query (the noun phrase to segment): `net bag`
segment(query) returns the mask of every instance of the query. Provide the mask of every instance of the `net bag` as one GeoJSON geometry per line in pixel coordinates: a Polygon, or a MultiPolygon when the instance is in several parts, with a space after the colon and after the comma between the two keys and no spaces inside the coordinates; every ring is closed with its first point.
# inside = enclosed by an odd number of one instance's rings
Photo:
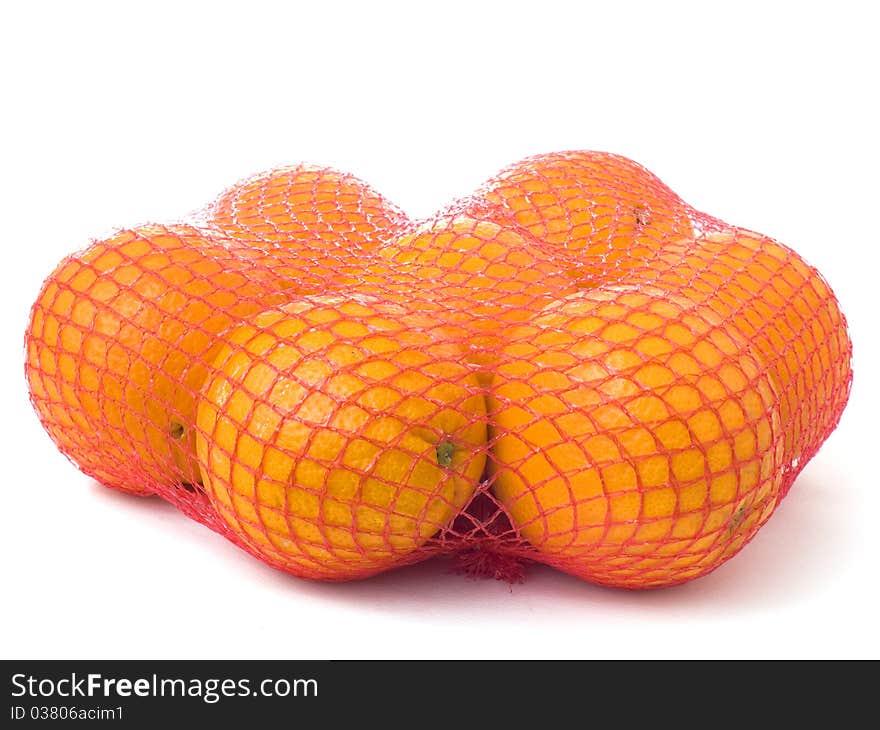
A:
{"type": "Polygon", "coordinates": [[[447,553],[465,573],[519,581],[528,562],[539,561],[594,583],[629,588],[672,586],[708,573],[739,551],[757,533],[841,418],[851,386],[851,343],[836,298],[822,276],[790,249],[763,235],[734,227],[693,209],[643,167],[618,155],[578,151],[535,156],[514,164],[429,219],[415,221],[359,179],[328,168],[301,166],[274,170],[235,184],[191,221],[124,229],[66,258],[46,280],[32,309],[25,340],[26,376],[34,409],[54,442],[83,472],[111,488],[166,500],[266,563],[302,578],[352,580],[447,553]]]}

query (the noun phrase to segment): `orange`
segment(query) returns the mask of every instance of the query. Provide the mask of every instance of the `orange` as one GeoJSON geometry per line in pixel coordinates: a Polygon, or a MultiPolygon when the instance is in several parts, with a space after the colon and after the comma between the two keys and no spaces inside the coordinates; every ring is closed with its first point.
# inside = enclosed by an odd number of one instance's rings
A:
{"type": "Polygon", "coordinates": [[[470,362],[484,384],[491,379],[491,369],[509,330],[524,321],[556,297],[576,290],[575,282],[567,273],[565,264],[555,261],[552,253],[540,244],[494,222],[461,216],[444,216],[423,223],[377,251],[381,276],[371,278],[361,287],[381,298],[404,302],[455,327],[470,362]]]}
{"type": "Polygon", "coordinates": [[[408,560],[426,558],[426,551],[414,552],[453,519],[472,496],[484,468],[486,448],[485,401],[472,374],[461,363],[461,352],[431,320],[405,313],[402,308],[351,295],[347,298],[309,297],[260,314],[225,335],[197,411],[197,449],[207,494],[232,539],[265,561],[298,576],[333,580],[363,577],[408,560]]]}
{"type": "Polygon", "coordinates": [[[44,284],[32,311],[26,339],[26,373],[34,407],[53,440],[84,472],[106,485],[140,494],[149,494],[157,487],[200,480],[194,454],[195,397],[214,352],[213,337],[231,324],[235,317],[261,310],[286,295],[275,293],[289,284],[275,280],[268,272],[255,272],[246,260],[204,238],[196,229],[186,226],[149,226],[120,232],[63,261],[44,284]]]}
{"type": "Polygon", "coordinates": [[[792,250],[767,237],[744,230],[732,229],[695,238],[675,239],[632,278],[659,286],[711,308],[754,349],[766,364],[778,390],[791,481],[835,427],[848,398],[851,380],[851,346],[844,317],[833,293],[821,275],[792,250]]]}
{"type": "Polygon", "coordinates": [[[324,167],[301,165],[268,171],[243,181],[223,193],[210,210],[211,223],[233,239],[247,242],[267,253],[266,263],[275,267],[288,266],[287,275],[294,271],[308,271],[310,276],[322,278],[338,286],[360,272],[367,254],[395,236],[407,221],[402,211],[365,183],[352,175],[324,167]]]}
{"type": "Polygon", "coordinates": [[[691,234],[690,208],[654,175],[637,163],[619,155],[594,151],[567,151],[532,156],[510,166],[481,186],[465,208],[472,216],[489,218],[506,227],[518,226],[539,240],[549,243],[561,253],[565,250],[575,253],[574,259],[584,268],[583,274],[598,283],[618,278],[670,238],[691,234]]]}
{"type": "Polygon", "coordinates": [[[655,290],[609,289],[579,293],[545,309],[512,336],[489,392],[491,487],[522,536],[537,550],[538,559],[593,582],[634,589],[680,583],[710,571],[737,552],[769,517],[781,496],[782,452],[778,396],[759,356],[707,308],[655,290]]]}

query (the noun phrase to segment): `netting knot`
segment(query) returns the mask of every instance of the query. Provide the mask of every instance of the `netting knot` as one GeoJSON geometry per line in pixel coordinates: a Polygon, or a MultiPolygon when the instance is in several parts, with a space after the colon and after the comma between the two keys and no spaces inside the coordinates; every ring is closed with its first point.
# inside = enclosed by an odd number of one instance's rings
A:
{"type": "Polygon", "coordinates": [[[518,584],[524,581],[526,569],[525,561],[517,557],[477,547],[462,550],[456,553],[453,558],[453,572],[475,579],[494,579],[511,584],[518,584]]]}

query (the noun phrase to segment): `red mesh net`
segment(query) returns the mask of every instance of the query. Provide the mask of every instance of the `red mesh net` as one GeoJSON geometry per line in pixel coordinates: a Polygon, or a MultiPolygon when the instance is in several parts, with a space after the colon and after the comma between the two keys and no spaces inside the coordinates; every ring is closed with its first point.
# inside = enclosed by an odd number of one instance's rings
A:
{"type": "Polygon", "coordinates": [[[121,232],[65,259],[47,279],[33,308],[26,340],[26,373],[33,405],[55,444],[84,472],[109,487],[164,498],[262,560],[301,577],[335,580],[359,578],[446,552],[465,573],[519,581],[527,561],[541,561],[592,582],[635,589],[677,584],[709,572],[741,549],[768,519],[799,473],[837,424],[849,395],[851,346],[836,299],[821,275],[790,249],[762,235],[735,228],[690,208],[654,176],[626,158],[594,151],[535,156],[512,166],[429,220],[413,221],[359,179],[330,169],[304,166],[276,170],[245,181],[222,194],[198,224],[153,225],[121,232]]]}

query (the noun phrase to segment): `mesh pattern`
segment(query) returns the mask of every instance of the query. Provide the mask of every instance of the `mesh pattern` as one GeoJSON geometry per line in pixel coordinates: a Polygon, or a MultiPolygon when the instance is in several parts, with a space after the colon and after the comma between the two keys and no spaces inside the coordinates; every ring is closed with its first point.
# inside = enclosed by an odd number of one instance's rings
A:
{"type": "Polygon", "coordinates": [[[300,577],[346,581],[449,552],[468,573],[517,580],[528,561],[541,561],[592,582],[637,589],[681,583],[711,571],[742,548],[765,522],[837,423],[849,396],[851,346],[837,300],[820,274],[789,249],[764,236],[733,227],[692,209],[653,175],[626,158],[597,152],[568,152],[533,157],[511,166],[429,220],[413,221],[363,182],[332,169],[302,166],[268,172],[237,184],[207,208],[201,222],[124,230],[64,260],[46,281],[33,308],[26,338],[26,374],[34,407],[54,442],[82,471],[112,488],[164,498],[264,561],[300,577]]]}

